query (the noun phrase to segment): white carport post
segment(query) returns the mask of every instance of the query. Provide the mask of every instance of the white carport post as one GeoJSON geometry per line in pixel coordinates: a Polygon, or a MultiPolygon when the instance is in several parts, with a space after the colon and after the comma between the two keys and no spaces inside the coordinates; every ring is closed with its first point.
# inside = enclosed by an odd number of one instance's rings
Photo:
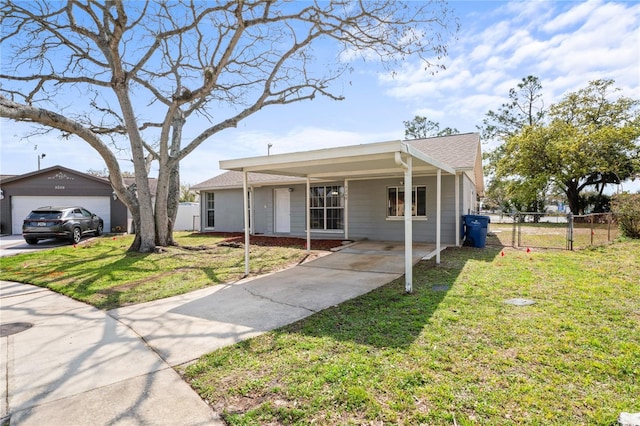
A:
{"type": "Polygon", "coordinates": [[[458,248],[460,245],[460,222],[461,218],[460,211],[460,195],[459,180],[459,176],[456,171],[454,180],[455,190],[454,188],[455,198],[455,243],[458,248]]]}
{"type": "Polygon", "coordinates": [[[248,276],[250,271],[249,258],[250,233],[249,226],[249,209],[247,193],[248,191],[248,172],[243,170],[243,192],[244,220],[245,242],[245,275],[248,276]]]}
{"type": "Polygon", "coordinates": [[[441,174],[441,170],[439,167],[437,170],[437,187],[436,216],[436,264],[440,264],[441,233],[441,189],[442,183],[441,174]]]}
{"type": "Polygon", "coordinates": [[[344,222],[344,239],[347,240],[349,239],[349,180],[345,178],[344,183],[344,214],[343,218],[344,222]]]}
{"type": "Polygon", "coordinates": [[[406,162],[406,165],[404,171],[404,214],[405,244],[405,290],[408,294],[412,292],[412,280],[413,256],[412,249],[413,245],[412,240],[412,156],[408,155],[406,162]]]}
{"type": "Polygon", "coordinates": [[[310,227],[311,223],[310,214],[310,179],[307,175],[306,182],[306,203],[305,201],[306,208],[306,227],[307,233],[306,237],[307,241],[307,253],[310,253],[311,247],[311,231],[310,227]]]}

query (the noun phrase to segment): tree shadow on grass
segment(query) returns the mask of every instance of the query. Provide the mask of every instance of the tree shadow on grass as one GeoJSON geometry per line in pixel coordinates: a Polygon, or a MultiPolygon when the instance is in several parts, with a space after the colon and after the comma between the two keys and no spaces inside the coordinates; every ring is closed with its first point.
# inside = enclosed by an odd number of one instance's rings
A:
{"type": "Polygon", "coordinates": [[[466,263],[471,260],[491,262],[501,251],[497,248],[476,249],[472,248],[455,248],[444,251],[441,264],[436,265],[434,260],[422,261],[414,266],[414,277],[413,292],[409,294],[404,293],[404,276],[366,294],[325,310],[281,329],[281,333],[300,333],[307,336],[324,337],[382,348],[402,348],[413,344],[451,289],[464,283],[459,282],[458,278],[466,263]]]}

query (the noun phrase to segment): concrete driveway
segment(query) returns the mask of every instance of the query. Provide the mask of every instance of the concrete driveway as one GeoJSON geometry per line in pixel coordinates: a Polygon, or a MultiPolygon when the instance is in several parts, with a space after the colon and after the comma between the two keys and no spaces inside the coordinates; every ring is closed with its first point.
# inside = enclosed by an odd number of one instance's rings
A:
{"type": "MultiPolygon", "coordinates": [[[[242,280],[232,284],[215,286],[179,296],[112,310],[107,313],[127,325],[143,338],[170,365],[175,366],[192,361],[214,350],[258,335],[304,318],[314,313],[369,292],[403,275],[404,271],[404,243],[373,242],[364,241],[290,269],[264,276],[242,280]]],[[[414,264],[434,250],[434,246],[415,244],[414,249],[414,264]]]]}
{"type": "MultiPolygon", "coordinates": [[[[172,368],[190,362],[209,352],[296,321],[319,311],[370,291],[402,275],[404,271],[403,244],[363,242],[287,270],[226,285],[221,285],[174,297],[104,312],[44,289],[32,286],[5,282],[0,283],[2,338],[0,406],[2,416],[10,417],[12,424],[30,425],[109,424],[219,424],[220,420],[172,368]],[[11,330],[18,323],[25,323],[25,331],[11,330]]],[[[414,262],[431,252],[434,247],[415,245],[414,262]]]]}
{"type": "Polygon", "coordinates": [[[0,257],[32,252],[44,250],[69,244],[68,242],[55,239],[42,240],[36,245],[28,245],[21,235],[4,235],[0,237],[0,257]]]}

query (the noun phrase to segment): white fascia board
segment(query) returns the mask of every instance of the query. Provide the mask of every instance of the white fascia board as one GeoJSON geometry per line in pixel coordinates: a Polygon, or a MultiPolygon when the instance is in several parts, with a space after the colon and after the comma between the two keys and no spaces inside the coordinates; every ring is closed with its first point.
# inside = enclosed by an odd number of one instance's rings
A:
{"type": "Polygon", "coordinates": [[[290,167],[297,163],[300,165],[320,164],[324,161],[331,160],[349,162],[349,157],[367,156],[378,154],[386,154],[401,150],[402,141],[392,141],[376,143],[356,145],[343,147],[331,148],[300,152],[280,154],[231,160],[221,160],[219,163],[221,169],[228,170],[235,170],[239,171],[246,170],[253,171],[274,170],[279,167],[290,167]]]}

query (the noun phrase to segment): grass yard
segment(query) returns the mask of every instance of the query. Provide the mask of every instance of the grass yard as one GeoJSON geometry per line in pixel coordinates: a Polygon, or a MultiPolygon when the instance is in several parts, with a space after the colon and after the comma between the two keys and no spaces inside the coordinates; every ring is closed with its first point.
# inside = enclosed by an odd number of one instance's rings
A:
{"type": "MultiPolygon", "coordinates": [[[[143,254],[126,252],[133,240],[133,236],[102,237],[84,241],[75,247],[71,245],[33,253],[0,258],[0,279],[28,283],[48,288],[103,309],[109,309],[154,300],[187,292],[208,286],[240,279],[244,274],[244,249],[218,245],[228,237],[203,234],[182,233],[175,233],[175,240],[181,247],[167,247],[160,253],[143,254]]],[[[302,247],[272,247],[251,245],[251,273],[265,273],[287,267],[300,261],[307,255],[302,247]]]]}
{"type": "Polygon", "coordinates": [[[402,278],[375,291],[278,330],[207,355],[182,372],[194,389],[233,425],[278,424],[426,424],[431,425],[504,424],[613,425],[621,411],[640,413],[640,241],[628,241],[582,251],[531,251],[495,247],[448,249],[443,253],[440,267],[429,261],[419,263],[414,270],[414,294],[404,295],[402,278]],[[505,305],[504,300],[523,297],[537,302],[529,306],[505,305]]]}
{"type": "MultiPolygon", "coordinates": [[[[567,223],[543,223],[529,223],[515,224],[516,231],[514,235],[514,223],[490,223],[487,239],[487,244],[492,245],[512,246],[513,241],[519,247],[549,248],[566,249],[567,245],[567,223]]],[[[618,238],[620,234],[618,227],[614,225],[602,224],[574,223],[573,244],[574,250],[583,249],[591,246],[604,245],[618,238]]]]}

